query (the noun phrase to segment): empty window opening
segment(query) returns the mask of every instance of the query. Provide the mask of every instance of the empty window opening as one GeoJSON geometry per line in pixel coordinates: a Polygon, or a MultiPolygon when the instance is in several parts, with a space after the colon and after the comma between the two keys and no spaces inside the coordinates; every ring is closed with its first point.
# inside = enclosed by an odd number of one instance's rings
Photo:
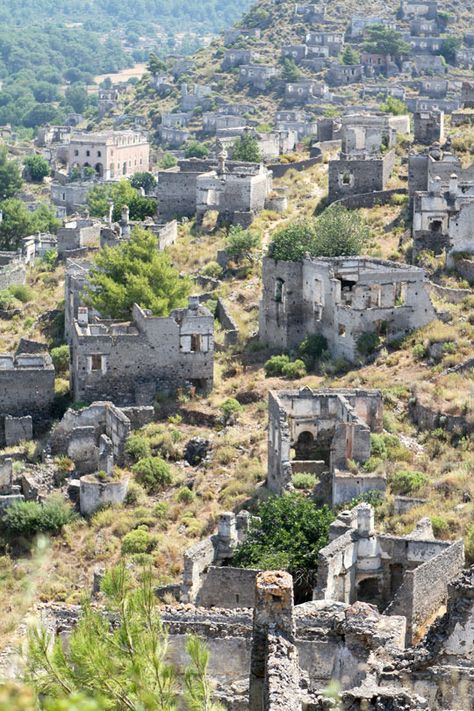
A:
{"type": "Polygon", "coordinates": [[[394,596],[403,582],[404,570],[402,564],[390,564],[390,591],[392,596],[394,596]]]}
{"type": "Polygon", "coordinates": [[[442,230],[442,221],[440,220],[432,220],[430,223],[430,230],[433,232],[441,232],[442,230]]]}
{"type": "Polygon", "coordinates": [[[400,282],[395,285],[395,306],[402,306],[406,304],[407,292],[407,282],[400,282]]]}
{"type": "Polygon", "coordinates": [[[98,354],[94,354],[90,356],[91,360],[91,371],[101,371],[102,369],[102,355],[98,354]]]}
{"type": "Polygon", "coordinates": [[[278,303],[282,303],[283,299],[284,285],[284,280],[280,278],[277,278],[275,284],[275,301],[278,303]]]}
{"type": "Polygon", "coordinates": [[[380,592],[379,587],[379,580],[376,578],[366,578],[358,583],[357,588],[357,600],[374,604],[378,604],[380,592]]]}
{"type": "Polygon", "coordinates": [[[379,285],[371,285],[370,290],[369,307],[380,308],[382,304],[382,287],[379,285]]]}
{"type": "Polygon", "coordinates": [[[201,334],[192,334],[191,337],[191,352],[200,352],[202,348],[201,334]]]}
{"type": "Polygon", "coordinates": [[[309,461],[323,462],[328,466],[330,461],[330,453],[331,445],[334,433],[330,430],[321,432],[315,437],[310,431],[304,431],[299,434],[297,441],[293,444],[294,454],[293,461],[311,462],[309,461]]]}
{"type": "Polygon", "coordinates": [[[338,335],[342,337],[345,337],[346,333],[346,328],[344,324],[339,324],[338,329],[338,335]]]}

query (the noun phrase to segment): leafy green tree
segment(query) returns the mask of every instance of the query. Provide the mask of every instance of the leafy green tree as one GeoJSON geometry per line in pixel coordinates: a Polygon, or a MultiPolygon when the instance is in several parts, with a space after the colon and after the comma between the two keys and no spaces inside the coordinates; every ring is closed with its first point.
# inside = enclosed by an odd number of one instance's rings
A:
{"type": "Polygon", "coordinates": [[[381,25],[373,25],[367,29],[367,34],[368,38],[364,45],[364,49],[368,52],[375,54],[389,55],[395,60],[399,60],[401,56],[407,54],[410,50],[409,44],[405,42],[401,34],[395,30],[381,25]]]}
{"type": "Polygon", "coordinates": [[[36,101],[40,103],[52,102],[60,100],[60,95],[58,87],[53,83],[49,83],[45,81],[41,81],[36,84],[33,88],[33,93],[36,101]]]}
{"type": "Polygon", "coordinates": [[[173,167],[177,165],[177,160],[175,156],[169,153],[166,153],[161,160],[159,164],[160,168],[164,169],[168,169],[173,167]]]}
{"type": "Polygon", "coordinates": [[[28,128],[34,128],[49,123],[60,123],[63,119],[63,114],[57,107],[50,103],[38,103],[33,106],[22,116],[21,123],[28,128]]]}
{"type": "Polygon", "coordinates": [[[456,51],[460,49],[462,45],[462,41],[461,37],[454,36],[450,36],[443,39],[441,43],[440,53],[445,59],[448,63],[453,64],[455,63],[456,51]]]}
{"type": "Polygon", "coordinates": [[[392,96],[388,96],[385,102],[379,106],[382,111],[396,116],[408,114],[408,108],[404,102],[392,96]]]}
{"type": "Polygon", "coordinates": [[[160,73],[167,72],[167,66],[165,62],[155,54],[151,52],[147,66],[147,70],[154,76],[160,73]]]}
{"type": "Polygon", "coordinates": [[[254,162],[257,163],[261,161],[261,155],[257,139],[251,135],[250,131],[245,131],[243,135],[234,143],[232,150],[232,159],[238,161],[254,162]]]}
{"type": "Polygon", "coordinates": [[[22,238],[36,232],[55,232],[60,224],[49,207],[43,204],[33,212],[30,212],[22,201],[14,198],[10,198],[0,203],[0,208],[3,213],[3,219],[0,225],[0,249],[13,250],[19,248],[22,238]]]}
{"type": "MultiPolygon", "coordinates": [[[[31,627],[28,632],[27,679],[41,696],[52,701],[70,698],[74,694],[81,693],[94,700],[102,708],[112,711],[130,711],[137,708],[146,711],[176,711],[184,699],[188,711],[223,711],[221,706],[213,702],[207,674],[209,657],[199,637],[189,636],[186,647],[190,658],[190,665],[184,671],[184,682],[181,688],[179,672],[167,661],[168,636],[159,616],[159,605],[154,589],[154,581],[150,570],[142,573],[140,584],[135,587],[125,566],[118,566],[105,575],[102,585],[108,615],[94,608],[89,601],[83,602],[81,615],[66,644],[60,637],[53,640],[48,630],[31,627]],[[113,625],[109,624],[112,614],[117,622],[113,625]]],[[[61,711],[61,705],[51,707],[56,711],[61,711]]]]}
{"type": "Polygon", "coordinates": [[[251,261],[261,242],[261,237],[259,233],[251,230],[246,230],[237,225],[232,225],[229,230],[226,241],[226,250],[230,257],[238,263],[245,261],[251,261]]]}
{"type": "Polygon", "coordinates": [[[0,146],[0,200],[13,197],[21,188],[23,183],[21,176],[19,167],[16,161],[8,160],[8,152],[6,146],[0,146]]]}
{"type": "Polygon", "coordinates": [[[189,142],[185,150],[185,157],[189,159],[190,158],[199,158],[204,159],[208,157],[209,151],[206,145],[198,141],[193,140],[189,142]]]}
{"type": "Polygon", "coordinates": [[[347,45],[344,50],[341,56],[341,60],[343,64],[348,65],[354,65],[360,63],[360,56],[358,52],[351,46],[347,45]]]}
{"type": "Polygon", "coordinates": [[[138,172],[133,175],[130,181],[131,185],[137,190],[143,187],[145,193],[149,193],[157,184],[157,180],[153,174],[149,172],[138,172]]]}
{"type": "Polygon", "coordinates": [[[87,107],[89,102],[89,96],[85,86],[79,83],[70,85],[65,91],[65,98],[66,104],[72,108],[76,113],[83,114],[87,107]]]}
{"type": "Polygon", "coordinates": [[[301,78],[301,71],[300,71],[292,58],[285,58],[283,61],[282,77],[285,81],[290,82],[294,82],[301,78]]]}
{"type": "Polygon", "coordinates": [[[144,197],[132,186],[130,181],[124,178],[117,183],[104,185],[97,185],[88,193],[87,202],[90,213],[92,216],[102,217],[108,213],[110,200],[114,203],[113,220],[119,220],[122,208],[127,205],[130,211],[130,218],[133,220],[143,220],[148,216],[154,216],[157,210],[156,201],[151,198],[144,197]]]}
{"type": "Polygon", "coordinates": [[[233,557],[233,564],[239,567],[267,569],[286,569],[293,575],[296,592],[306,596],[313,588],[318,564],[318,553],[328,542],[329,525],[335,517],[328,507],[319,508],[310,500],[298,493],[294,493],[268,499],[260,504],[257,513],[258,517],[252,520],[248,536],[237,548],[233,557]]]}
{"type": "Polygon", "coordinates": [[[334,257],[359,255],[370,236],[370,227],[358,211],[351,211],[340,205],[336,204],[329,207],[315,220],[294,222],[278,230],[274,234],[268,250],[268,256],[278,261],[297,261],[302,260],[306,253],[314,257],[334,257]]]}
{"type": "Polygon", "coordinates": [[[191,288],[190,281],[186,278],[181,278],[178,272],[172,265],[167,254],[158,251],[157,237],[152,233],[140,228],[135,228],[130,239],[113,248],[105,248],[98,253],[95,259],[95,265],[90,274],[90,287],[88,291],[88,302],[105,317],[116,318],[125,318],[130,316],[134,303],[151,310],[156,316],[167,316],[172,309],[184,307],[191,288]]]}
{"type": "Polygon", "coordinates": [[[48,161],[43,156],[38,154],[34,154],[26,157],[24,163],[29,178],[34,182],[42,182],[44,178],[50,175],[50,169],[48,161]]]}

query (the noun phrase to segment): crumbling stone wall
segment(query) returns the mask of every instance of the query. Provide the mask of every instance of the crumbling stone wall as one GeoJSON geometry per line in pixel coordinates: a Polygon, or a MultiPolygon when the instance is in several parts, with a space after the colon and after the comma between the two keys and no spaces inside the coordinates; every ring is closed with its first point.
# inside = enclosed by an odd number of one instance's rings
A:
{"type": "Polygon", "coordinates": [[[54,389],[55,373],[53,364],[49,355],[44,354],[19,354],[15,356],[7,354],[0,354],[0,414],[18,417],[32,415],[37,426],[48,421],[55,393],[54,389]]]}
{"type": "Polygon", "coordinates": [[[383,156],[364,159],[348,159],[342,158],[330,161],[328,168],[328,179],[329,183],[328,201],[331,203],[347,196],[385,190],[389,178],[395,163],[395,153],[390,151],[383,156]]]}
{"type": "Polygon", "coordinates": [[[18,285],[22,285],[26,283],[26,264],[17,252],[4,252],[0,252],[0,289],[7,289],[11,286],[18,285]]]}

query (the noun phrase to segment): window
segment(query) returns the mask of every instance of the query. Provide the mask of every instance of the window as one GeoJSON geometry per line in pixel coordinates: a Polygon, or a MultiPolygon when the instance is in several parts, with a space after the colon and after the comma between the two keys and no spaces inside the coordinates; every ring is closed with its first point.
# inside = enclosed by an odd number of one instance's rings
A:
{"type": "Polygon", "coordinates": [[[342,337],[345,337],[346,333],[346,329],[345,325],[341,324],[339,324],[338,331],[338,335],[342,337]]]}
{"type": "Polygon", "coordinates": [[[76,157],[79,156],[79,151],[80,150],[76,149],[74,150],[74,154],[76,157]]]}
{"type": "Polygon", "coordinates": [[[89,157],[90,155],[90,150],[86,150],[86,156],[89,157]]]}
{"type": "Polygon", "coordinates": [[[276,302],[278,303],[282,303],[283,299],[284,280],[280,278],[277,278],[275,284],[275,290],[274,297],[276,302]]]}
{"type": "Polygon", "coordinates": [[[102,156],[100,155],[102,155],[100,150],[97,151],[97,156],[100,157],[102,156]]]}
{"type": "Polygon", "coordinates": [[[90,356],[90,367],[91,371],[101,371],[102,369],[102,355],[98,354],[94,354],[90,356]]]}
{"type": "Polygon", "coordinates": [[[200,352],[201,350],[201,335],[199,334],[192,334],[191,337],[191,352],[200,352]]]}

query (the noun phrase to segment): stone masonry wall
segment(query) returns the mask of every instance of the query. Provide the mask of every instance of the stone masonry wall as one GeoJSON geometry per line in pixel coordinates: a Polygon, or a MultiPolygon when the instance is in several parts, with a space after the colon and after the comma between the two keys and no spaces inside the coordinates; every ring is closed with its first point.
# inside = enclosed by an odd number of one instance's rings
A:
{"type": "Polygon", "coordinates": [[[203,580],[202,586],[196,598],[196,604],[207,608],[218,607],[231,609],[236,608],[253,608],[255,604],[255,582],[258,571],[249,569],[227,567],[211,567],[203,580]]]}

